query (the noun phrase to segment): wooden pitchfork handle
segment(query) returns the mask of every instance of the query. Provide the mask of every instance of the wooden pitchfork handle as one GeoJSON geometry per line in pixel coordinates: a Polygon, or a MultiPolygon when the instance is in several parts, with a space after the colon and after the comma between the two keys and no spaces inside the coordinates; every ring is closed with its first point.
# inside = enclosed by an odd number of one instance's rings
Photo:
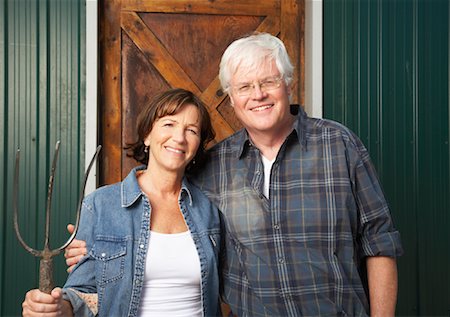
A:
{"type": "Polygon", "coordinates": [[[51,207],[51,201],[57,160],[59,155],[60,141],[57,141],[50,174],[48,187],[47,198],[44,247],[43,250],[36,250],[27,245],[21,236],[18,223],[18,210],[17,203],[19,176],[19,169],[20,149],[17,149],[16,155],[13,191],[13,220],[15,233],[18,240],[25,250],[35,256],[40,258],[39,290],[46,293],[50,294],[54,287],[53,278],[53,262],[52,258],[57,255],[67,247],[73,240],[77,232],[80,219],[80,215],[83,198],[84,198],[87,179],[94,162],[98,156],[101,149],[101,145],[98,146],[85,173],[82,190],[78,202],[76,217],[75,228],[72,234],[67,241],[63,245],[56,249],[51,250],[49,246],[50,219],[51,207]]]}

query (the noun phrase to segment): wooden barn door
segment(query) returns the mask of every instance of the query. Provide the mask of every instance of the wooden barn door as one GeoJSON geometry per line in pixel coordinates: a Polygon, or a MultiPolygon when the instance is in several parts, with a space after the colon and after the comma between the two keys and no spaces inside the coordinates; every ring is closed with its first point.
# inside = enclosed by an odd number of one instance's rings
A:
{"type": "Polygon", "coordinates": [[[169,1],[141,0],[102,0],[100,4],[100,134],[103,153],[100,165],[100,184],[107,184],[120,181],[136,163],[125,155],[122,147],[127,143],[133,141],[137,115],[143,105],[157,93],[172,87],[186,88],[194,92],[208,105],[217,136],[215,141],[220,141],[241,127],[228,103],[228,98],[221,92],[218,77],[218,69],[221,56],[226,47],[237,38],[254,31],[267,32],[278,36],[284,41],[295,66],[295,73],[293,101],[303,104],[304,96],[304,44],[303,40],[304,20],[304,0],[218,0],[214,1],[200,0],[173,0],[169,1]]]}

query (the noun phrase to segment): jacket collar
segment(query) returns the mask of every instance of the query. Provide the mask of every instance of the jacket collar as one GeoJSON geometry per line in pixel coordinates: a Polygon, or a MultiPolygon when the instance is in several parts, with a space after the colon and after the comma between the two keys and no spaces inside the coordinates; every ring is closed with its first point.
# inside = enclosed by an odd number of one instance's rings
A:
{"type": "MultiPolygon", "coordinates": [[[[135,203],[141,196],[145,196],[140,187],[137,180],[137,172],[146,169],[146,165],[142,165],[132,169],[125,179],[121,182],[121,203],[123,208],[129,207],[135,203]]],[[[184,177],[182,181],[182,185],[180,193],[180,200],[184,194],[188,196],[190,205],[192,205],[193,201],[191,192],[189,188],[189,184],[185,177],[184,177]]]]}

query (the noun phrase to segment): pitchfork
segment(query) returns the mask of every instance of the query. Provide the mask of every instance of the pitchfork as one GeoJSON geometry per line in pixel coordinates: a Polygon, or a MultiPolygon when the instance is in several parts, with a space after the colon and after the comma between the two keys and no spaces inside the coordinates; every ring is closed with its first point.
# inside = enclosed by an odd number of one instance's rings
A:
{"type": "Polygon", "coordinates": [[[41,258],[40,262],[39,279],[39,290],[46,293],[50,294],[54,287],[53,278],[53,262],[52,258],[57,255],[67,247],[74,239],[78,229],[82,201],[84,197],[87,179],[94,162],[98,155],[101,149],[101,145],[98,146],[85,173],[84,177],[83,188],[79,198],[74,231],[65,244],[58,248],[51,250],[49,246],[50,217],[51,207],[51,201],[53,189],[53,184],[55,175],[56,165],[59,153],[60,141],[57,141],[50,174],[48,187],[46,211],[45,236],[44,246],[43,250],[36,250],[27,245],[20,234],[18,222],[18,213],[17,202],[19,175],[19,167],[20,149],[18,149],[16,153],[14,182],[13,191],[13,204],[14,218],[13,216],[14,227],[17,238],[26,251],[37,257],[41,258]]]}

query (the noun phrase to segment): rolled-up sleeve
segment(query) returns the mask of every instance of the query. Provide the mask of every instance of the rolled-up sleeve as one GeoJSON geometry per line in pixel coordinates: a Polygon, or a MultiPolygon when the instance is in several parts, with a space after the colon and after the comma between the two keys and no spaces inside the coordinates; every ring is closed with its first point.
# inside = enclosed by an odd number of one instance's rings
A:
{"type": "Polygon", "coordinates": [[[354,191],[359,213],[360,228],[359,231],[362,254],[359,256],[382,256],[397,257],[403,255],[403,250],[400,237],[400,233],[396,229],[393,222],[390,210],[379,181],[376,171],[364,146],[360,143],[357,150],[359,158],[355,168],[354,181],[354,191]]]}

